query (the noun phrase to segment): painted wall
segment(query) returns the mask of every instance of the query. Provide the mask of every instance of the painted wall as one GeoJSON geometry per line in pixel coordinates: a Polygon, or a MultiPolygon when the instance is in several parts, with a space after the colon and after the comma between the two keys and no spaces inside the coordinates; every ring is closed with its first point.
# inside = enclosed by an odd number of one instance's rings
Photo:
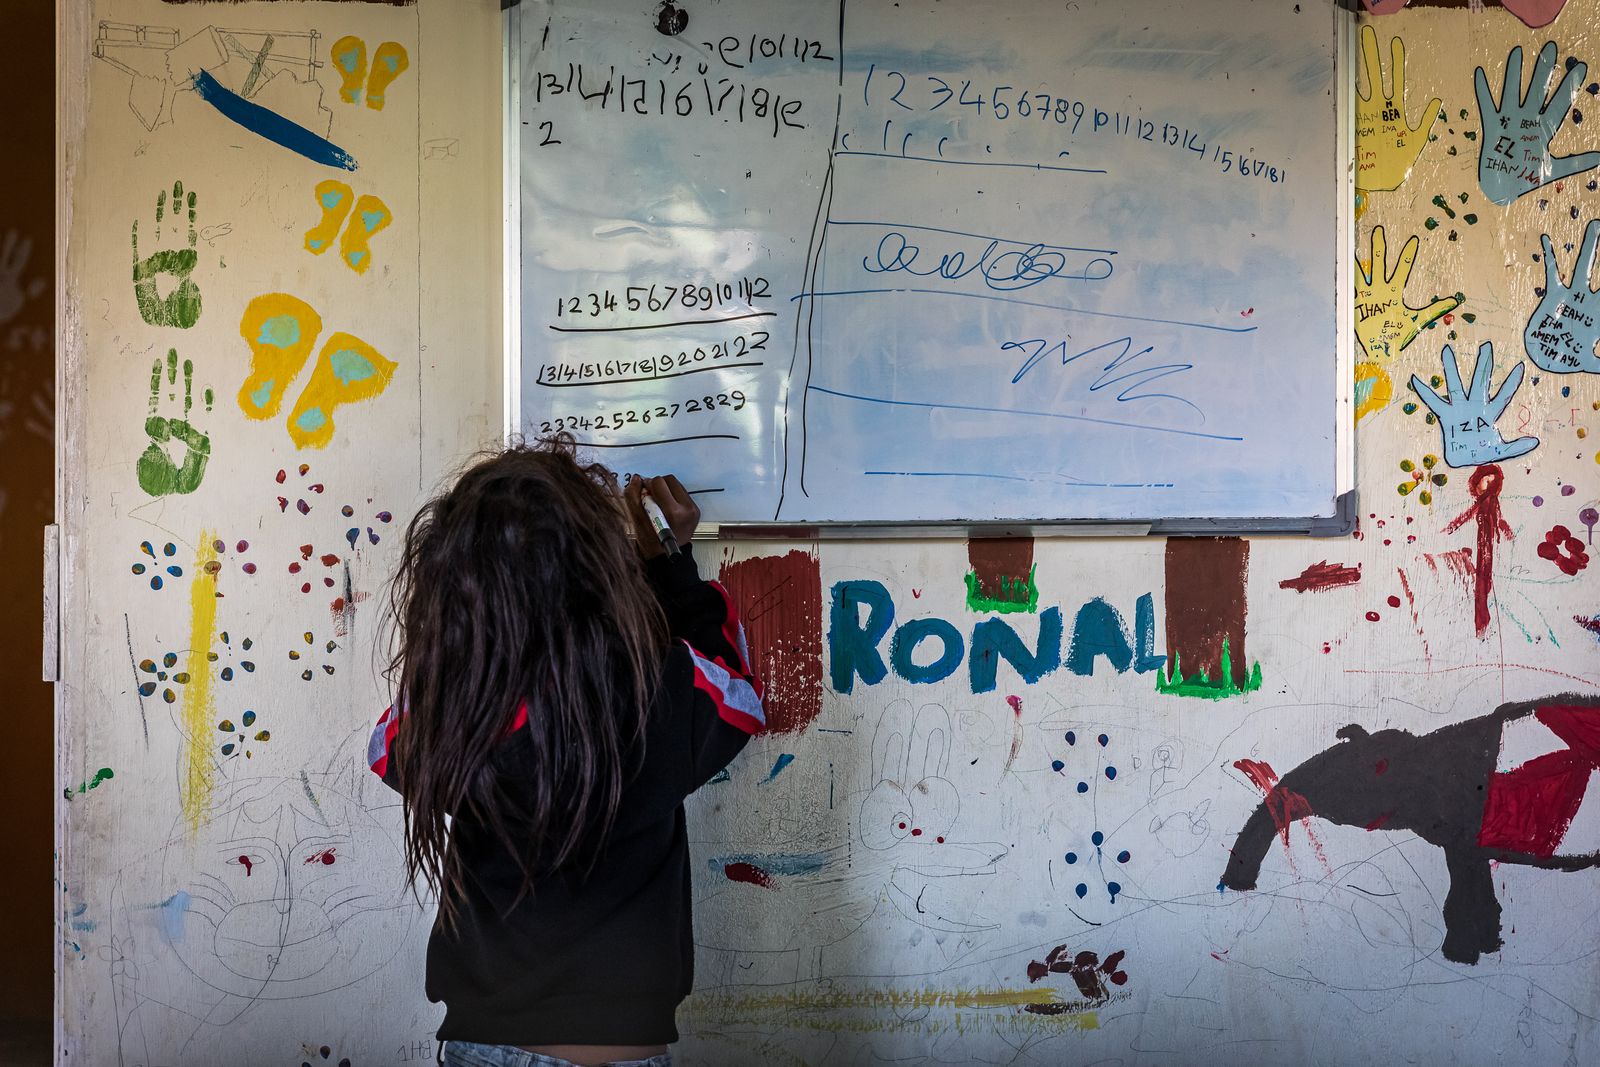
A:
{"type": "MultiPolygon", "coordinates": [[[[1353,539],[704,545],[701,554],[745,603],[777,726],[693,803],[699,988],[681,1013],[686,1062],[1526,1063],[1575,1065],[1600,1059],[1593,869],[1600,843],[1600,630],[1591,545],[1600,481],[1595,299],[1572,265],[1592,265],[1600,218],[1600,88],[1578,60],[1600,61],[1600,1],[1381,11],[1363,65],[1359,175],[1361,529],[1353,539]],[[1555,75],[1555,106],[1519,88],[1555,75]]],[[[494,432],[498,410],[497,16],[488,3],[218,5],[98,0],[76,29],[89,103],[72,155],[76,391],[63,429],[73,446],[62,787],[68,789],[61,926],[68,1063],[400,1063],[430,1059],[436,1011],[419,994],[426,916],[399,886],[398,812],[362,769],[360,741],[383,696],[374,668],[374,603],[409,511],[455,460],[494,432]],[[100,20],[150,26],[132,45],[88,62],[100,20]],[[294,120],[328,145],[272,129],[234,97],[294,120]],[[215,79],[193,89],[165,76],[198,65],[215,79]]]]}

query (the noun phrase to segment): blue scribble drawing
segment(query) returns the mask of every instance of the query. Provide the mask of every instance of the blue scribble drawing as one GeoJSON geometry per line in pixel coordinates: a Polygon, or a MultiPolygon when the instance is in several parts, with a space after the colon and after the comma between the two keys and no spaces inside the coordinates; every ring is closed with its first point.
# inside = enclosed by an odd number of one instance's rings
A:
{"type": "Polygon", "coordinates": [[[1500,101],[1496,104],[1483,67],[1476,68],[1475,85],[1483,129],[1480,145],[1479,180],[1484,193],[1496,204],[1508,205],[1529,191],[1600,165],[1600,150],[1559,157],[1552,154],[1552,143],[1583,87],[1588,67],[1582,61],[1570,61],[1567,72],[1548,100],[1543,96],[1556,64],[1557,44],[1550,40],[1540,50],[1526,94],[1522,88],[1523,48],[1516,46],[1509,52],[1500,101]]]}
{"type": "Polygon", "coordinates": [[[904,272],[923,277],[937,276],[945,280],[958,281],[978,270],[989,289],[1004,291],[1025,289],[1052,278],[1098,281],[1108,278],[1113,270],[1111,260],[1097,256],[1078,272],[1069,272],[1066,257],[1053,246],[1035,242],[1030,244],[998,238],[978,238],[989,242],[980,255],[969,261],[966,251],[958,250],[941,253],[937,264],[924,268],[915,265],[922,248],[897,230],[891,230],[881,238],[872,257],[863,257],[862,268],[870,274],[904,272]],[[1023,247],[1000,252],[1002,243],[1023,247]]]}
{"type": "Polygon", "coordinates": [[[1600,357],[1595,350],[1600,338],[1600,301],[1590,283],[1600,247],[1600,219],[1593,219],[1587,225],[1577,254],[1570,286],[1563,280],[1550,235],[1541,235],[1546,278],[1544,297],[1528,321],[1524,337],[1526,351],[1538,368],[1555,373],[1600,373],[1600,357]]]}
{"type": "Polygon", "coordinates": [[[1532,451],[1540,443],[1538,437],[1526,436],[1507,442],[1494,423],[1504,412],[1522,383],[1526,364],[1519,362],[1505,378],[1498,393],[1490,389],[1493,361],[1492,342],[1485,342],[1479,347],[1470,388],[1463,390],[1455,353],[1450,345],[1443,346],[1442,357],[1448,397],[1443,399],[1422,379],[1413,374],[1409,384],[1437,418],[1442,429],[1445,462],[1453,468],[1471,467],[1512,459],[1532,451]]]}

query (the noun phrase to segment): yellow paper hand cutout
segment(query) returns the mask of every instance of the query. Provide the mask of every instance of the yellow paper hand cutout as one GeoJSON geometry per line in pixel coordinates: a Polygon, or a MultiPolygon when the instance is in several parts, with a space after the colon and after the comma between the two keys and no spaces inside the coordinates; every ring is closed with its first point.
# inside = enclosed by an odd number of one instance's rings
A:
{"type": "Polygon", "coordinates": [[[1428,141],[1428,135],[1439,113],[1441,102],[1437,97],[1430,100],[1415,127],[1409,125],[1405,115],[1404,90],[1404,43],[1397,35],[1391,42],[1392,68],[1392,88],[1385,93],[1376,32],[1370,24],[1362,27],[1362,48],[1366,73],[1366,93],[1358,92],[1356,134],[1357,163],[1356,185],[1359,190],[1380,191],[1396,189],[1404,182],[1428,141]]]}
{"type": "Polygon", "coordinates": [[[1404,300],[1404,290],[1420,245],[1419,237],[1413,235],[1403,247],[1392,273],[1388,272],[1386,241],[1383,226],[1376,226],[1371,237],[1372,257],[1370,263],[1357,262],[1356,301],[1356,333],[1361,344],[1364,361],[1381,364],[1390,362],[1413,341],[1421,330],[1459,306],[1460,300],[1454,297],[1439,298],[1423,308],[1409,307],[1404,300]]]}

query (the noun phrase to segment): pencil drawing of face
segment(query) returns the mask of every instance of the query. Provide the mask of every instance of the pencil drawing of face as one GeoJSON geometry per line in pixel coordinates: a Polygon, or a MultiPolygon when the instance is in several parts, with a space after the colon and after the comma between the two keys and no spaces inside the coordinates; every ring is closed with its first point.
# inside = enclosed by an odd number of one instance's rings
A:
{"type": "Polygon", "coordinates": [[[397,905],[405,906],[397,887],[386,893],[374,888],[371,871],[392,871],[402,862],[398,849],[366,813],[336,793],[318,793],[315,807],[297,780],[252,782],[228,809],[201,826],[195,840],[197,867],[183,888],[184,908],[172,917],[170,945],[191,973],[215,988],[238,995],[277,999],[318,994],[378,968],[395,950],[394,938],[385,930],[397,905]]]}
{"type": "Polygon", "coordinates": [[[402,854],[395,838],[364,805],[361,780],[332,773],[238,781],[192,834],[181,819],[164,845],[119,874],[112,896],[114,957],[112,970],[122,1044],[131,1061],[156,1062],[164,1056],[196,1054],[225,1038],[230,1025],[247,1012],[344,988],[376,974],[401,950],[421,911],[406,887],[402,854]]]}

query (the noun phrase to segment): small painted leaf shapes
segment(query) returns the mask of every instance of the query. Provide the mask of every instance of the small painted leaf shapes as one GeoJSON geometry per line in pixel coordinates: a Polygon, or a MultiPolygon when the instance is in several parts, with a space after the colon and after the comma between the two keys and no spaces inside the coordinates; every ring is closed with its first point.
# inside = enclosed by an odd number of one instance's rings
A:
{"type": "Polygon", "coordinates": [[[149,565],[142,561],[136,562],[130,568],[132,574],[139,576],[149,574],[149,585],[152,590],[161,590],[165,583],[162,573],[174,578],[181,578],[184,572],[181,566],[171,562],[162,567],[162,558],[171,559],[176,553],[176,545],[169,542],[161,547],[159,557],[156,547],[149,541],[142,541],[139,547],[142,554],[148,557],[152,561],[149,565]]]}

